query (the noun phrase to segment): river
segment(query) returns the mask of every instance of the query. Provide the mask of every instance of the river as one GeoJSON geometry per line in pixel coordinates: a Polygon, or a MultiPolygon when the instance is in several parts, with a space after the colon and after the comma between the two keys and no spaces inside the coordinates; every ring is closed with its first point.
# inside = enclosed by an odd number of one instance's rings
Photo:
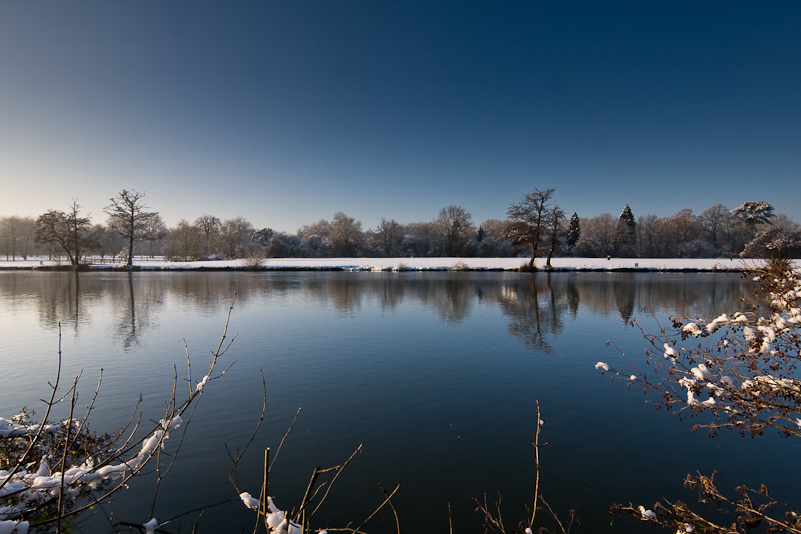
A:
{"type": "MultiPolygon", "coordinates": [[[[791,465],[801,458],[791,441],[769,435],[753,441],[726,432],[714,439],[691,431],[694,422],[656,409],[640,389],[602,376],[593,366],[599,359],[622,370],[630,369],[620,352],[642,365],[646,343],[630,322],[633,318],[652,333],[672,315],[712,317],[735,309],[754,287],[737,274],[699,273],[328,272],[271,272],[67,273],[15,271],[0,274],[0,415],[8,418],[24,406],[39,411],[55,373],[59,325],[62,333],[63,377],[80,374],[81,406],[86,406],[103,368],[100,394],[90,422],[97,431],[112,431],[129,420],[138,400],[145,420],[161,419],[177,371],[180,397],[205,374],[211,352],[218,344],[229,306],[236,293],[228,334],[238,334],[217,368],[227,374],[208,383],[188,426],[177,461],[156,495],[154,515],[161,521],[204,507],[199,532],[251,532],[254,518],[240,502],[228,478],[231,463],[225,450],[245,446],[260,416],[263,402],[262,372],[266,385],[266,417],[237,473],[241,488],[257,496],[262,478],[263,449],[275,451],[299,408],[301,412],[270,473],[270,493],[282,509],[299,505],[314,467],[342,464],[361,443],[362,450],[340,476],[312,524],[319,528],[357,526],[384,500],[379,484],[389,491],[401,485],[393,500],[403,532],[427,533],[458,532],[483,532],[473,499],[501,500],[508,532],[524,517],[534,493],[534,440],[538,400],[542,413],[540,492],[561,518],[576,507],[581,523],[572,532],[637,531],[636,521],[624,517],[611,523],[606,511],[613,502],[651,505],[662,498],[694,502],[696,495],[681,486],[686,473],[717,471],[721,487],[766,482],[774,493],[792,502],[801,496],[791,465]],[[187,382],[187,347],[193,380],[187,382]]],[[[110,531],[114,521],[148,521],[154,480],[144,477],[104,509],[113,515],[112,523],[94,518],[91,531],[110,531]]],[[[372,533],[395,532],[395,518],[387,507],[362,529],[372,533]]],[[[179,533],[197,515],[179,516],[164,530],[179,533]]],[[[172,453],[181,438],[174,434],[166,449],[172,453]]]]}

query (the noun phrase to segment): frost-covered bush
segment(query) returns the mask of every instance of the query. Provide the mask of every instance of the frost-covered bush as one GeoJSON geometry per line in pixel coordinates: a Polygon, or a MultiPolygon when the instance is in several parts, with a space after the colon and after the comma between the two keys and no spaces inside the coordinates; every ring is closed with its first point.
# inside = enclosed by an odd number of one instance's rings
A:
{"type": "MultiPolygon", "coordinates": [[[[602,361],[596,365],[601,371],[656,392],[661,396],[661,405],[682,415],[707,416],[694,428],[706,428],[712,436],[722,429],[735,430],[742,435],[758,436],[771,429],[779,435],[801,437],[801,377],[798,372],[801,361],[801,269],[794,269],[788,260],[775,259],[750,273],[760,284],[755,304],[748,310],[733,310],[713,319],[673,319],[672,328],[662,328],[658,334],[643,333],[651,345],[648,362],[653,370],[646,374],[632,364],[636,374],[618,372],[602,361]]],[[[701,517],[682,502],[655,505],[658,515],[645,517],[639,508],[617,506],[645,519],[659,522],[679,532],[740,532],[760,524],[767,525],[767,532],[798,532],[801,528],[801,517],[789,508],[782,514],[765,486],[757,490],[739,486],[737,499],[719,493],[712,476],[687,476],[685,485],[699,490],[704,501],[731,505],[735,516],[731,526],[721,526],[701,517]]]]}
{"type": "MultiPolygon", "coordinates": [[[[174,379],[174,387],[163,417],[143,434],[139,421],[124,427],[115,435],[94,435],[86,425],[101,383],[82,419],[77,419],[75,411],[77,396],[78,377],[66,388],[62,388],[58,371],[52,385],[49,400],[44,402],[45,412],[40,422],[33,422],[31,413],[25,410],[9,419],[0,417],[0,534],[25,534],[28,530],[61,532],[68,519],[74,525],[78,515],[126,488],[131,480],[153,461],[162,468],[174,460],[174,456],[160,456],[170,435],[182,424],[185,412],[201,395],[206,384],[213,379],[217,361],[226,351],[233,339],[225,346],[228,320],[217,350],[213,352],[208,373],[196,383],[189,377],[191,386],[186,398],[180,403],[176,398],[177,375],[174,379]],[[69,416],[63,422],[52,422],[50,418],[54,405],[68,400],[69,416]]],[[[127,523],[151,534],[159,526],[156,518],[141,524],[127,523]]],[[[61,349],[59,345],[58,370],[61,366],[61,349]]]]}

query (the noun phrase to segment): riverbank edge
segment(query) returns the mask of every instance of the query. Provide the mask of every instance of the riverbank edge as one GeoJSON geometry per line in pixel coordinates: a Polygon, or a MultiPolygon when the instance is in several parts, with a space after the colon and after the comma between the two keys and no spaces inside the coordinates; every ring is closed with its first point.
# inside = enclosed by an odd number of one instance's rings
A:
{"type": "Polygon", "coordinates": [[[535,269],[521,268],[477,267],[384,267],[380,268],[359,266],[299,266],[289,267],[279,266],[273,267],[267,266],[258,268],[226,266],[214,267],[205,266],[195,267],[171,267],[133,266],[130,270],[126,267],[83,265],[76,269],[71,266],[0,266],[0,271],[75,272],[135,272],[139,273],[156,272],[174,272],[178,273],[193,272],[394,272],[398,273],[409,272],[518,272],[522,274],[544,272],[542,273],[599,272],[626,272],[703,273],[740,273],[748,271],[751,267],[744,266],[724,268],[686,267],[611,267],[607,268],[590,266],[584,267],[553,267],[549,268],[539,267],[535,269]]]}

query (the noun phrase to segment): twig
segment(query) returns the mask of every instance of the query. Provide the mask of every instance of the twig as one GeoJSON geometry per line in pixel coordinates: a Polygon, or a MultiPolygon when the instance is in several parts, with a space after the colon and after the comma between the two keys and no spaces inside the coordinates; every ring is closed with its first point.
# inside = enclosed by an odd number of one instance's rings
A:
{"type": "Polygon", "coordinates": [[[325,493],[318,504],[312,512],[310,517],[313,517],[322,504],[326,499],[330,491],[337,479],[340,474],[344,469],[351,461],[357,453],[361,452],[362,446],[364,444],[360,444],[357,448],[346,461],[342,466],[337,468],[338,469],[336,474],[330,482],[327,489],[325,493]]]}
{"type": "Polygon", "coordinates": [[[451,509],[451,505],[449,501],[448,504],[448,509],[449,529],[449,534],[453,534],[452,518],[451,509]]]}
{"type": "Polygon", "coordinates": [[[55,383],[51,385],[51,395],[49,401],[45,401],[46,411],[37,431],[23,455],[6,477],[0,483],[0,490],[4,487],[8,481],[10,481],[20,468],[25,465],[28,457],[34,449],[45,426],[55,399],[59,384],[62,364],[62,347],[61,349],[62,335],[61,324],[59,321],[58,326],[58,350],[57,369],[55,383]]]}
{"type": "Polygon", "coordinates": [[[292,430],[299,416],[301,408],[299,407],[292,422],[281,440],[270,465],[270,469],[272,469],[272,465],[274,464],[281,449],[285,441],[289,434],[292,430]]]}
{"type": "Polygon", "coordinates": [[[537,415],[535,439],[533,443],[535,450],[535,467],[536,473],[535,488],[530,526],[533,526],[537,511],[539,492],[540,466],[539,463],[539,438],[541,427],[541,415],[539,401],[537,398],[536,402],[537,408],[537,415]]]}
{"type": "Polygon", "coordinates": [[[69,451],[70,439],[76,397],[78,377],[76,377],[73,384],[70,404],[69,415],[66,424],[66,433],[61,461],[61,475],[59,483],[59,491],[56,518],[56,533],[61,534],[61,523],[64,510],[64,495],[65,485],[66,459],[69,451]]]}
{"type": "Polygon", "coordinates": [[[400,486],[399,484],[386,498],[382,504],[366,519],[353,531],[356,532],[360,532],[362,527],[368,522],[382,509],[384,505],[388,503],[392,497],[399,490],[400,486]]]}
{"type": "Polygon", "coordinates": [[[386,497],[386,501],[391,508],[395,517],[397,530],[397,534],[400,534],[400,528],[399,519],[397,511],[391,501],[389,496],[381,483],[379,483],[379,487],[386,497]]]}

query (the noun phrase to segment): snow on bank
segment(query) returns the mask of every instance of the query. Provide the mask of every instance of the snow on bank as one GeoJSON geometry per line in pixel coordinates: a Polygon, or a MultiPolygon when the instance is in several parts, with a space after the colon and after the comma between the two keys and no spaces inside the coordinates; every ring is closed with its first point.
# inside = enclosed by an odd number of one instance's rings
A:
{"type": "MultiPolygon", "coordinates": [[[[396,271],[409,270],[413,271],[482,270],[514,270],[529,262],[526,258],[452,258],[270,258],[263,261],[262,267],[269,270],[338,270],[361,271],[396,271]]],[[[754,266],[754,260],[745,261],[737,259],[665,259],[641,258],[553,258],[552,263],[553,269],[570,271],[579,270],[708,271],[739,270],[746,266],[754,266]]],[[[245,267],[247,260],[238,260],[175,262],[158,259],[135,259],[134,266],[141,270],[236,269],[245,267]]],[[[12,261],[0,260],[0,269],[30,269],[56,267],[58,262],[38,259],[12,261]]],[[[93,264],[90,269],[104,269],[123,266],[119,263],[112,264],[93,264]]],[[[538,268],[544,268],[544,258],[538,258],[536,264],[538,268]]]]}

